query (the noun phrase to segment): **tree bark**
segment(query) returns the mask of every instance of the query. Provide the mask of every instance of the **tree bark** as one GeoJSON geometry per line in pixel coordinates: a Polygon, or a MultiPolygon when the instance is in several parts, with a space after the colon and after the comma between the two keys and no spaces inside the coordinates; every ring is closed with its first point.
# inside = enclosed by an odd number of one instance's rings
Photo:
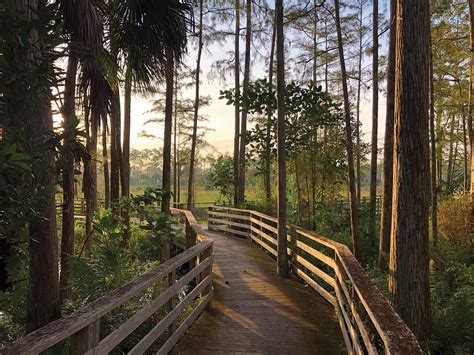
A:
{"type": "MultiPolygon", "coordinates": [[[[35,172],[31,178],[31,183],[42,195],[34,208],[38,213],[30,217],[28,223],[29,251],[29,271],[26,308],[26,331],[30,332],[43,326],[56,319],[60,316],[60,297],[58,277],[58,262],[55,187],[56,180],[54,155],[52,149],[46,149],[41,152],[38,163],[45,168],[35,172]]],[[[32,85],[30,90],[23,94],[34,104],[34,112],[29,105],[12,108],[15,120],[22,125],[28,138],[41,144],[53,133],[53,122],[51,110],[51,94],[49,86],[43,80],[38,86],[32,85]]],[[[28,1],[16,0],[13,4],[15,10],[19,12],[32,25],[29,33],[30,43],[28,44],[18,42],[15,51],[15,57],[19,60],[14,64],[24,67],[27,72],[36,72],[39,67],[52,67],[53,63],[41,50],[44,41],[38,34],[38,30],[35,26],[37,14],[43,12],[46,5],[46,0],[32,0],[28,1]]]]}
{"type": "Polygon", "coordinates": [[[161,211],[169,215],[170,213],[171,186],[171,138],[173,119],[173,97],[174,89],[173,91],[174,79],[174,62],[172,57],[168,55],[167,63],[166,78],[166,91],[165,110],[164,133],[163,156],[163,176],[162,180],[163,200],[161,206],[161,211]]]}
{"type": "Polygon", "coordinates": [[[454,134],[455,120],[455,116],[456,115],[452,114],[450,122],[449,143],[448,161],[447,172],[447,181],[448,185],[450,185],[452,181],[453,166],[454,166],[453,162],[454,154],[454,140],[453,138],[454,134]]]}
{"type": "Polygon", "coordinates": [[[354,255],[359,261],[361,257],[359,229],[358,204],[356,194],[356,190],[354,166],[353,152],[352,133],[352,128],[349,97],[347,82],[347,74],[346,70],[343,46],[342,33],[340,19],[340,9],[339,0],[335,0],[335,17],[338,43],[338,47],[342,77],[342,81],[344,102],[344,110],[345,124],[348,173],[349,196],[350,202],[350,214],[353,249],[354,255]]]}
{"type": "Polygon", "coordinates": [[[78,58],[70,43],[69,48],[70,52],[66,74],[65,85],[63,113],[64,123],[64,146],[65,150],[62,187],[63,191],[62,220],[61,254],[60,259],[61,264],[60,281],[60,298],[62,303],[70,295],[68,284],[71,276],[70,272],[69,259],[74,253],[75,226],[74,215],[74,199],[75,195],[74,186],[74,156],[71,147],[75,137],[73,137],[74,132],[75,108],[75,95],[78,58]]]}
{"type": "Polygon", "coordinates": [[[430,148],[431,160],[431,231],[433,243],[436,248],[438,238],[437,227],[437,161],[436,146],[435,123],[435,119],[434,84],[433,61],[432,43],[431,30],[430,32],[430,123],[429,121],[430,129],[430,134],[431,144],[430,148]]]}
{"type": "Polygon", "coordinates": [[[390,265],[389,286],[393,304],[401,317],[419,339],[426,339],[430,333],[431,321],[429,274],[429,247],[428,243],[429,231],[430,180],[429,153],[429,62],[429,1],[398,0],[397,17],[397,32],[396,49],[394,151],[394,181],[390,265]]]}
{"type": "Polygon", "coordinates": [[[474,131],[472,125],[474,106],[474,0],[468,0],[469,15],[470,27],[470,71],[469,80],[470,84],[469,97],[468,124],[468,128],[470,140],[471,166],[471,180],[470,184],[471,200],[471,233],[474,233],[474,131]]]}
{"type": "Polygon", "coordinates": [[[115,92],[113,92],[111,102],[111,114],[110,118],[111,124],[111,190],[110,192],[111,196],[111,203],[115,210],[118,206],[120,194],[120,166],[121,144],[121,124],[120,101],[119,89],[117,88],[115,92]]]}
{"type": "Polygon", "coordinates": [[[390,241],[392,214],[393,167],[393,144],[394,122],[394,104],[395,72],[395,62],[397,23],[396,19],[397,7],[397,0],[390,0],[390,23],[389,44],[388,65],[386,111],[386,116],[384,146],[383,185],[382,209],[381,214],[380,241],[379,245],[378,266],[384,269],[388,264],[388,258],[390,251],[390,241]]]}
{"type": "Polygon", "coordinates": [[[173,194],[174,194],[173,198],[174,204],[173,204],[175,208],[179,208],[179,201],[178,197],[179,193],[177,167],[178,169],[178,155],[177,157],[178,152],[177,137],[178,136],[177,131],[178,127],[177,108],[178,94],[177,90],[178,86],[177,78],[178,76],[176,72],[175,74],[174,97],[174,106],[175,108],[173,116],[173,130],[172,128],[173,134],[173,194]]]}
{"type": "Polygon", "coordinates": [[[278,112],[277,117],[277,149],[278,171],[278,239],[277,252],[278,256],[277,265],[277,274],[282,277],[288,277],[287,235],[287,203],[286,180],[286,161],[285,110],[285,82],[284,45],[283,0],[275,0],[276,18],[276,45],[277,67],[277,108],[278,112]]]}
{"type": "Polygon", "coordinates": [[[361,0],[360,4],[359,15],[359,32],[358,73],[357,90],[356,113],[356,145],[357,149],[356,162],[356,169],[357,191],[357,196],[358,202],[360,205],[361,195],[361,153],[360,130],[360,103],[361,99],[362,69],[363,45],[363,3],[361,0]]]}
{"type": "Polygon", "coordinates": [[[103,163],[104,185],[104,203],[106,209],[110,208],[110,182],[109,163],[109,159],[107,145],[107,115],[102,113],[102,151],[103,163]]]}
{"type": "Polygon", "coordinates": [[[203,0],[200,0],[199,25],[198,56],[197,54],[196,74],[195,95],[194,112],[194,116],[192,137],[190,159],[189,173],[188,184],[187,205],[187,209],[190,210],[192,206],[193,200],[194,172],[195,157],[196,153],[197,137],[197,130],[199,113],[200,95],[200,75],[201,59],[203,44],[203,0]]]}
{"type": "Polygon", "coordinates": [[[378,0],[373,0],[373,62],[372,69],[373,73],[372,94],[372,119],[371,152],[371,162],[370,185],[370,203],[369,228],[369,237],[371,242],[375,241],[376,211],[377,177],[377,155],[378,149],[377,145],[378,135],[378,92],[379,88],[378,81],[378,0]]]}
{"type": "MultiPolygon", "coordinates": [[[[272,112],[268,112],[267,116],[266,137],[266,146],[265,169],[265,189],[266,203],[267,209],[270,209],[271,201],[271,140],[272,112]]],[[[269,72],[268,76],[270,93],[273,91],[273,71],[275,51],[276,33],[276,23],[274,19],[272,35],[272,39],[269,62],[269,72]]]]}
{"type": "Polygon", "coordinates": [[[240,125],[240,111],[238,103],[240,99],[240,29],[240,0],[235,0],[235,40],[234,47],[235,45],[234,54],[235,66],[234,70],[235,86],[235,96],[236,100],[235,107],[235,122],[234,145],[233,161],[234,171],[234,205],[237,206],[239,205],[239,197],[238,193],[239,181],[239,159],[240,125]]]}
{"type": "MultiPolygon", "coordinates": [[[[242,111],[241,120],[239,158],[239,174],[238,197],[238,203],[239,205],[243,203],[245,198],[245,188],[246,166],[246,159],[245,154],[246,148],[247,118],[248,112],[244,108],[242,111]]],[[[252,0],[246,0],[246,34],[245,55],[243,91],[244,98],[247,94],[250,78],[250,65],[252,26],[252,0]]]]}
{"type": "Polygon", "coordinates": [[[130,183],[130,146],[131,124],[131,104],[132,82],[132,75],[130,65],[128,63],[125,75],[124,96],[124,116],[122,157],[123,161],[123,175],[124,179],[122,186],[124,187],[122,191],[122,197],[129,197],[130,183]]]}
{"type": "Polygon", "coordinates": [[[86,237],[86,241],[85,245],[88,250],[92,245],[92,224],[93,214],[97,209],[97,148],[98,126],[99,115],[92,107],[90,122],[86,122],[88,135],[87,138],[86,148],[90,156],[89,160],[85,162],[83,178],[83,187],[86,204],[86,225],[85,229],[86,237]]]}

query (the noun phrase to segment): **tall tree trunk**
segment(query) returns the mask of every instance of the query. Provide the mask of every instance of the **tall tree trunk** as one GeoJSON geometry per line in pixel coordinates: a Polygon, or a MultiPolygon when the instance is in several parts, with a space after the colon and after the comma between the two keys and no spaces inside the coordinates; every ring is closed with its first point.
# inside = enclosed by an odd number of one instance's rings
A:
{"type": "MultiPolygon", "coordinates": [[[[122,197],[129,198],[130,194],[130,147],[131,125],[131,104],[132,82],[132,75],[130,66],[130,62],[127,66],[125,77],[124,94],[124,115],[123,138],[123,145],[121,157],[122,159],[121,169],[122,193],[122,197]]],[[[123,241],[126,246],[130,237],[130,217],[128,209],[124,208],[122,210],[122,216],[125,226],[123,234],[123,241]]]]}
{"type": "Polygon", "coordinates": [[[434,81],[433,64],[432,39],[430,30],[430,134],[431,144],[430,148],[431,162],[431,232],[434,246],[436,246],[438,238],[437,229],[437,163],[436,146],[435,123],[434,81]]]}
{"type": "Polygon", "coordinates": [[[196,67],[195,99],[194,108],[194,116],[192,137],[190,159],[189,173],[188,184],[187,205],[187,209],[190,210],[192,206],[193,200],[194,172],[195,157],[196,153],[197,137],[197,130],[199,113],[200,95],[200,75],[201,59],[203,44],[203,0],[200,0],[199,25],[198,53],[196,67]]]}
{"type": "Polygon", "coordinates": [[[163,156],[163,168],[162,189],[164,194],[161,209],[165,214],[170,214],[171,180],[171,135],[173,120],[173,97],[174,89],[173,91],[174,77],[174,63],[173,58],[169,55],[167,60],[166,81],[166,89],[165,112],[164,133],[163,156]]]}
{"type": "Polygon", "coordinates": [[[104,185],[104,204],[106,209],[110,208],[110,182],[109,163],[109,159],[107,145],[107,126],[108,128],[107,115],[102,113],[102,151],[103,163],[104,185]]]}
{"type": "Polygon", "coordinates": [[[63,192],[62,221],[61,255],[60,258],[61,263],[60,282],[60,292],[61,304],[70,294],[68,285],[70,278],[70,272],[69,259],[74,253],[74,240],[75,232],[74,209],[74,198],[75,194],[74,187],[74,156],[71,150],[71,146],[75,138],[73,135],[75,131],[75,99],[76,81],[78,62],[78,58],[72,45],[70,43],[69,48],[70,52],[66,74],[63,112],[64,122],[64,133],[65,137],[64,142],[65,151],[62,186],[63,192]]]}
{"type": "Polygon", "coordinates": [[[450,185],[452,181],[453,166],[454,166],[453,162],[454,152],[454,140],[453,138],[454,134],[455,120],[455,116],[456,115],[452,114],[450,122],[449,143],[448,161],[447,174],[447,181],[448,185],[450,185]]]}
{"type": "Polygon", "coordinates": [[[357,191],[357,196],[358,202],[360,205],[361,195],[361,153],[360,130],[360,108],[361,94],[362,74],[363,40],[363,3],[361,0],[359,11],[359,31],[358,66],[357,96],[356,107],[356,145],[357,149],[356,162],[356,169],[357,191]]]}
{"type": "Polygon", "coordinates": [[[353,151],[351,118],[349,96],[347,82],[347,74],[346,70],[343,46],[342,33],[340,19],[340,9],[339,0],[335,0],[335,17],[338,43],[338,47],[342,77],[342,83],[343,89],[345,122],[346,140],[346,145],[348,165],[348,182],[349,188],[350,210],[351,230],[352,234],[353,248],[354,255],[359,261],[361,257],[359,229],[358,204],[356,194],[356,189],[354,167],[353,151]]]}
{"type": "Polygon", "coordinates": [[[401,317],[419,339],[425,339],[430,333],[431,321],[429,274],[429,222],[430,189],[429,146],[429,60],[429,1],[398,0],[397,19],[395,102],[394,155],[394,182],[390,264],[389,285],[393,304],[401,317]]]}
{"type": "MultiPolygon", "coordinates": [[[[247,119],[248,113],[246,109],[242,110],[240,135],[241,135],[240,141],[239,158],[239,174],[238,197],[238,203],[239,205],[243,203],[245,198],[245,188],[246,166],[246,160],[245,153],[246,149],[247,119]]],[[[248,90],[250,78],[250,65],[252,26],[252,0],[246,0],[246,33],[245,56],[244,72],[243,91],[243,96],[245,97],[248,90]]]]}
{"type": "Polygon", "coordinates": [[[174,97],[174,105],[175,109],[173,115],[173,130],[172,128],[173,134],[173,199],[175,208],[180,208],[177,198],[178,196],[178,182],[177,169],[178,159],[177,155],[178,151],[177,140],[177,136],[178,122],[177,115],[178,109],[177,111],[178,91],[177,93],[178,84],[177,80],[178,76],[176,72],[175,74],[174,97]]]}
{"type": "Polygon", "coordinates": [[[315,85],[317,85],[317,67],[318,67],[317,63],[318,51],[317,40],[318,26],[317,28],[318,20],[318,13],[317,8],[318,10],[317,1],[315,0],[313,1],[314,11],[314,15],[313,19],[314,23],[313,32],[313,66],[312,79],[315,85]]]}
{"type": "Polygon", "coordinates": [[[111,192],[110,190],[111,198],[111,203],[114,208],[118,207],[120,192],[120,166],[121,144],[121,124],[120,101],[119,89],[118,88],[112,93],[111,104],[110,126],[111,134],[111,192]]]}
{"type": "Polygon", "coordinates": [[[124,96],[124,116],[122,157],[123,161],[123,169],[124,171],[123,176],[124,178],[122,196],[125,197],[129,197],[130,189],[130,146],[131,124],[131,105],[132,83],[132,75],[130,65],[128,63],[125,75],[124,96]]]}
{"type": "Polygon", "coordinates": [[[464,179],[463,184],[463,192],[467,194],[468,188],[468,153],[467,136],[466,119],[465,115],[464,104],[461,109],[462,114],[461,117],[462,122],[463,140],[463,145],[464,149],[463,154],[463,163],[464,171],[463,175],[464,179]]]}
{"type": "Polygon", "coordinates": [[[86,148],[90,156],[89,160],[84,163],[83,187],[86,204],[86,225],[85,229],[86,235],[86,248],[89,249],[92,244],[92,224],[93,214],[97,209],[97,147],[98,125],[99,116],[97,112],[96,113],[92,107],[90,122],[86,122],[88,135],[87,138],[86,148]]]}
{"type": "Polygon", "coordinates": [[[235,122],[234,145],[233,161],[234,173],[234,205],[238,206],[239,202],[238,198],[239,174],[239,150],[240,128],[240,111],[238,103],[240,95],[240,25],[240,0],[235,0],[235,42],[234,57],[235,63],[234,67],[235,89],[236,104],[235,105],[235,122]]]}
{"type": "Polygon", "coordinates": [[[377,157],[378,123],[378,91],[379,87],[378,82],[378,0],[373,0],[373,63],[372,68],[373,74],[372,97],[372,123],[371,156],[370,192],[370,205],[369,228],[369,237],[372,243],[375,239],[376,211],[377,177],[377,157]]]}
{"type": "Polygon", "coordinates": [[[325,19],[325,91],[328,92],[329,92],[329,86],[328,88],[329,83],[328,78],[329,67],[328,44],[328,28],[327,19],[325,19]]]}
{"type": "Polygon", "coordinates": [[[474,233],[474,131],[472,125],[474,106],[474,0],[468,0],[469,13],[470,27],[470,71],[469,80],[470,84],[469,97],[468,124],[468,128],[470,140],[471,166],[471,180],[470,184],[471,200],[471,233],[474,233]]]}
{"type": "Polygon", "coordinates": [[[397,7],[397,0],[390,0],[390,24],[389,43],[388,66],[387,88],[386,115],[384,146],[383,184],[383,190],[380,233],[380,237],[378,261],[379,268],[385,268],[388,263],[388,258],[390,251],[390,241],[392,214],[393,167],[393,144],[394,122],[395,68],[396,44],[397,23],[396,19],[397,7]]]}
{"type": "Polygon", "coordinates": [[[282,277],[288,277],[287,235],[287,202],[286,179],[286,161],[285,110],[285,78],[284,49],[284,43],[283,0],[275,0],[276,22],[276,42],[277,70],[277,145],[278,175],[278,217],[277,274],[282,277]]]}
{"type": "MultiPolygon", "coordinates": [[[[272,112],[268,112],[267,117],[266,136],[265,171],[265,189],[266,203],[267,209],[270,209],[271,201],[271,140],[272,112]]],[[[269,87],[270,91],[273,91],[273,71],[275,51],[276,33],[276,23],[274,19],[272,35],[272,39],[269,62],[269,72],[268,77],[269,87]]]]}
{"type": "MultiPolygon", "coordinates": [[[[47,324],[60,316],[60,298],[58,276],[58,262],[55,189],[56,178],[55,173],[55,163],[52,149],[46,149],[41,152],[38,163],[45,168],[34,173],[31,178],[30,184],[41,192],[43,198],[38,199],[33,207],[38,213],[30,217],[28,221],[29,253],[29,271],[26,308],[26,331],[30,332],[47,324]]],[[[51,110],[51,94],[50,89],[43,80],[38,86],[30,85],[30,89],[23,93],[33,104],[8,108],[12,111],[12,116],[18,123],[22,125],[27,138],[40,144],[44,144],[46,139],[53,134],[53,122],[51,110]]],[[[39,37],[37,28],[35,28],[37,14],[43,12],[46,5],[46,0],[15,0],[13,4],[14,8],[23,19],[27,20],[31,26],[29,32],[29,44],[18,42],[14,52],[17,61],[12,64],[28,73],[37,72],[39,67],[50,67],[54,64],[41,51],[43,38],[39,37]]],[[[10,85],[16,84],[14,79],[10,85]]],[[[6,98],[6,102],[13,101],[6,98]]],[[[20,82],[22,88],[24,83],[20,82]]]]}

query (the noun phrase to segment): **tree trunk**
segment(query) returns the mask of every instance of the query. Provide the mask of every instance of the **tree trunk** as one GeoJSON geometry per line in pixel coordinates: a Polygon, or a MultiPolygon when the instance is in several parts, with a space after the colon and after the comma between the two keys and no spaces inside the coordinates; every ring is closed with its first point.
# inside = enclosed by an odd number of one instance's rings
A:
{"type": "Polygon", "coordinates": [[[359,40],[358,73],[357,90],[356,113],[356,145],[357,149],[356,162],[356,169],[357,191],[357,196],[358,202],[360,205],[361,195],[361,153],[360,130],[360,110],[361,92],[362,68],[363,46],[363,2],[360,2],[359,17],[359,40]]]}
{"type": "MultiPolygon", "coordinates": [[[[45,168],[34,173],[31,179],[31,185],[44,194],[34,207],[38,213],[30,217],[28,230],[29,244],[29,271],[26,308],[26,331],[30,332],[43,326],[56,319],[60,316],[60,300],[58,276],[57,234],[56,217],[55,186],[56,181],[53,149],[46,149],[41,152],[38,163],[45,168]]],[[[24,125],[24,131],[31,141],[42,144],[53,132],[53,122],[51,110],[51,95],[49,86],[37,86],[33,85],[31,90],[24,93],[34,104],[34,113],[28,105],[12,108],[17,114],[12,116],[24,125]]],[[[18,60],[15,64],[24,67],[27,72],[36,72],[40,66],[53,66],[52,62],[45,58],[40,50],[43,44],[35,26],[37,13],[45,10],[46,0],[35,0],[27,1],[16,0],[13,4],[14,8],[32,25],[29,35],[31,44],[18,43],[15,55],[18,60]]],[[[39,85],[45,85],[44,80],[39,85]]]]}
{"type": "Polygon", "coordinates": [[[197,139],[197,130],[199,113],[200,95],[200,73],[201,59],[203,44],[203,0],[200,0],[199,25],[199,29],[198,52],[196,68],[195,100],[194,107],[194,115],[193,128],[191,149],[190,158],[190,162],[188,183],[187,206],[188,211],[192,208],[193,198],[194,174],[194,168],[196,151],[197,139]]]}
{"type": "Polygon", "coordinates": [[[111,130],[111,188],[110,192],[111,196],[111,203],[115,210],[118,206],[120,194],[120,166],[121,144],[121,124],[120,101],[119,89],[117,88],[115,92],[113,92],[111,102],[111,114],[110,118],[111,124],[110,128],[111,130]]]}
{"type": "Polygon", "coordinates": [[[435,111],[434,104],[435,106],[434,98],[435,100],[434,94],[433,59],[431,30],[430,33],[430,123],[430,132],[431,144],[430,148],[431,160],[431,230],[434,247],[435,245],[436,247],[438,238],[437,231],[437,165],[436,146],[435,123],[435,111]]]}
{"type": "Polygon", "coordinates": [[[317,60],[318,54],[317,37],[317,33],[318,15],[317,8],[318,8],[316,0],[313,1],[314,11],[314,15],[313,19],[314,23],[313,32],[313,66],[312,79],[315,85],[317,85],[317,60]]]}
{"type": "Polygon", "coordinates": [[[180,208],[177,198],[179,193],[178,192],[178,180],[177,171],[178,159],[177,155],[178,151],[177,140],[177,130],[178,128],[177,109],[178,91],[177,93],[178,84],[177,79],[178,75],[175,72],[174,103],[175,108],[173,116],[174,117],[173,130],[172,128],[173,134],[173,194],[174,208],[180,208]]]}
{"type": "MultiPolygon", "coordinates": [[[[272,112],[268,112],[267,116],[266,139],[266,146],[265,169],[265,187],[266,205],[268,209],[270,209],[271,201],[271,140],[272,112]]],[[[273,71],[275,50],[276,32],[276,24],[274,19],[272,35],[272,39],[269,62],[269,72],[268,76],[269,84],[270,91],[273,91],[273,71]]]]}
{"type": "Polygon", "coordinates": [[[359,226],[358,209],[358,205],[356,193],[353,152],[352,135],[351,118],[349,96],[347,82],[347,74],[345,64],[342,35],[339,10],[340,7],[339,0],[335,0],[335,15],[338,43],[338,47],[342,77],[342,81],[344,101],[345,124],[346,138],[346,145],[348,165],[348,182],[349,188],[350,210],[351,227],[353,246],[353,254],[359,261],[361,257],[360,246],[359,226]]]}
{"type": "Polygon", "coordinates": [[[470,73],[469,80],[470,84],[469,97],[468,124],[468,128],[470,140],[471,166],[471,180],[470,184],[471,200],[471,233],[474,233],[474,131],[472,125],[474,106],[474,0],[468,0],[469,13],[470,27],[470,73]]]}
{"type": "Polygon", "coordinates": [[[103,163],[104,185],[104,203],[106,209],[110,208],[110,182],[109,163],[109,159],[107,147],[107,115],[102,113],[102,149],[103,163]]]}
{"type": "Polygon", "coordinates": [[[372,68],[373,74],[372,99],[372,123],[371,156],[370,190],[370,204],[369,227],[369,237],[372,243],[375,241],[376,210],[377,178],[377,157],[378,123],[378,91],[379,87],[378,82],[378,0],[373,0],[373,63],[372,68]]]}
{"type": "Polygon", "coordinates": [[[164,194],[161,209],[163,213],[170,214],[171,180],[171,133],[173,121],[173,97],[174,89],[173,91],[174,77],[174,62],[172,57],[168,56],[167,62],[166,79],[166,93],[165,110],[164,133],[163,156],[163,168],[162,189],[164,194]]]}
{"type": "Polygon", "coordinates": [[[464,151],[463,152],[463,163],[464,171],[463,175],[464,179],[463,184],[463,193],[466,194],[468,190],[468,152],[467,137],[466,120],[464,108],[464,104],[461,109],[462,114],[461,118],[462,122],[463,140],[464,151]]]}
{"type": "Polygon", "coordinates": [[[123,146],[122,150],[123,168],[124,172],[123,173],[124,181],[122,185],[124,187],[122,191],[122,197],[129,197],[130,189],[130,146],[131,124],[131,103],[132,81],[132,77],[130,65],[128,63],[127,68],[125,75],[124,96],[124,115],[123,138],[123,146]]]}
{"type": "Polygon", "coordinates": [[[429,107],[429,35],[430,28],[429,17],[429,1],[398,0],[397,19],[395,102],[394,155],[394,182],[390,264],[389,285],[393,304],[401,317],[419,339],[426,339],[430,333],[431,321],[429,274],[429,223],[430,187],[428,111],[429,107]]]}
{"type": "Polygon", "coordinates": [[[278,112],[277,117],[277,149],[278,171],[278,242],[277,274],[282,277],[288,277],[287,235],[287,229],[286,225],[287,221],[286,169],[286,161],[285,110],[285,82],[284,45],[283,0],[275,0],[276,18],[276,45],[277,67],[277,108],[278,112]]]}
{"type": "MultiPolygon", "coordinates": [[[[239,174],[238,197],[238,204],[243,204],[245,197],[246,157],[245,156],[246,146],[247,120],[248,110],[242,110],[241,124],[241,128],[240,132],[241,136],[240,140],[239,161],[239,174]]],[[[245,57],[244,71],[243,92],[244,98],[247,94],[250,78],[250,63],[252,27],[252,0],[246,0],[246,34],[245,57]]]]}
{"type": "Polygon", "coordinates": [[[90,123],[86,121],[88,133],[86,147],[91,158],[84,164],[83,187],[86,204],[86,225],[85,229],[86,237],[86,249],[89,249],[92,245],[92,224],[93,214],[97,209],[97,147],[98,125],[99,116],[97,112],[96,113],[92,107],[90,123]]]}
{"type": "Polygon", "coordinates": [[[455,116],[456,115],[452,114],[450,123],[449,144],[448,160],[447,175],[447,181],[448,185],[450,185],[452,181],[453,166],[454,148],[454,140],[453,138],[454,134],[455,120],[455,116]]]}
{"type": "Polygon", "coordinates": [[[234,145],[233,161],[234,171],[234,205],[237,206],[239,205],[238,186],[239,188],[239,150],[240,128],[240,111],[238,102],[240,97],[240,49],[240,0],[235,0],[235,10],[236,14],[235,21],[235,45],[234,54],[235,66],[234,70],[235,84],[235,95],[236,99],[235,108],[235,122],[234,145]]]}
{"type": "Polygon", "coordinates": [[[389,43],[387,87],[386,118],[384,144],[383,186],[382,209],[381,216],[380,237],[378,261],[379,268],[385,268],[388,263],[388,258],[390,251],[390,237],[391,229],[393,177],[393,142],[394,124],[395,66],[396,44],[397,23],[396,19],[397,7],[397,0],[390,0],[390,24],[389,43]]]}
{"type": "Polygon", "coordinates": [[[75,95],[78,58],[70,43],[69,48],[70,52],[66,74],[63,112],[64,124],[64,146],[65,150],[62,187],[63,191],[62,222],[61,254],[60,259],[61,263],[60,282],[60,293],[61,303],[70,295],[68,284],[71,276],[70,273],[69,259],[74,253],[75,222],[74,219],[74,199],[75,195],[74,186],[74,155],[71,150],[71,146],[75,138],[73,136],[75,129],[75,95]]]}

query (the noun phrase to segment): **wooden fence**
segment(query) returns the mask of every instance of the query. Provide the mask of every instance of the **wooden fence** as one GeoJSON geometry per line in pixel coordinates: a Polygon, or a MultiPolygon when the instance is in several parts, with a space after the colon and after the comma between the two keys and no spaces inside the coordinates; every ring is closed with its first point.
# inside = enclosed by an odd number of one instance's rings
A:
{"type": "MultiPolygon", "coordinates": [[[[288,225],[288,247],[287,251],[292,271],[316,291],[335,308],[348,353],[363,354],[422,354],[417,339],[377,288],[346,246],[302,229],[294,225],[288,225]]],[[[215,206],[210,206],[208,212],[208,229],[250,239],[273,257],[277,258],[277,219],[255,211],[215,206]]]]}
{"type": "Polygon", "coordinates": [[[64,341],[69,354],[106,354],[111,351],[147,320],[165,307],[169,310],[140,341],[134,345],[129,354],[142,354],[163,334],[167,335],[166,340],[160,344],[157,354],[167,354],[203,310],[213,297],[212,278],[213,252],[212,254],[213,243],[189,211],[173,209],[173,214],[179,215],[186,228],[186,245],[188,249],[150,271],[80,309],[25,336],[6,348],[0,350],[1,354],[38,354],[64,341]],[[161,280],[167,280],[167,288],[156,296],[144,307],[118,327],[101,339],[100,324],[101,318],[133,298],[141,295],[161,280]],[[177,296],[183,288],[193,282],[197,285],[178,302],[177,296]],[[177,279],[175,272],[187,263],[189,264],[189,272],[177,279]],[[185,310],[189,311],[189,306],[193,309],[181,323],[177,324],[178,318],[185,310]],[[201,302],[194,302],[197,298],[201,302]]]}

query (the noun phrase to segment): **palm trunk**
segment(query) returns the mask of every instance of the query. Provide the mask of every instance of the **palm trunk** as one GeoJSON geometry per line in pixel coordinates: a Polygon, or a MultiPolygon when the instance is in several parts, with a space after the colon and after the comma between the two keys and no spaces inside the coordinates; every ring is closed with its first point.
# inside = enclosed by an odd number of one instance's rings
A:
{"type": "Polygon", "coordinates": [[[200,86],[200,71],[201,59],[203,43],[203,0],[200,0],[199,27],[198,54],[197,58],[196,71],[195,99],[194,108],[194,115],[193,128],[191,148],[190,159],[189,176],[188,181],[187,204],[187,209],[190,210],[192,206],[193,200],[194,172],[195,157],[196,153],[197,135],[198,118],[199,112],[200,92],[199,94],[200,86]]]}
{"type": "Polygon", "coordinates": [[[98,124],[99,115],[92,110],[90,122],[86,122],[88,133],[86,147],[91,158],[85,162],[83,180],[83,187],[86,204],[86,226],[85,230],[86,234],[86,249],[89,249],[92,245],[92,224],[93,214],[97,209],[97,146],[98,124]]]}
{"type": "MultiPolygon", "coordinates": [[[[246,144],[247,122],[247,110],[242,110],[241,124],[240,135],[241,133],[239,155],[239,174],[238,197],[238,204],[243,204],[245,197],[246,157],[245,158],[246,144]]],[[[246,34],[245,57],[244,71],[243,92],[244,98],[247,94],[250,78],[250,61],[252,26],[252,0],[246,0],[246,34]]]]}
{"type": "Polygon", "coordinates": [[[347,74],[346,70],[342,38],[342,34],[339,10],[339,0],[335,0],[335,14],[339,53],[341,70],[344,101],[345,124],[346,138],[346,146],[347,154],[349,195],[350,203],[350,213],[353,248],[354,255],[359,261],[361,258],[359,228],[358,206],[356,194],[356,189],[354,168],[353,151],[352,135],[351,118],[349,96],[347,84],[347,74]]]}
{"type": "Polygon", "coordinates": [[[69,259],[74,253],[75,222],[74,219],[74,198],[75,194],[74,187],[74,156],[71,150],[71,145],[74,139],[73,134],[74,130],[75,108],[75,94],[78,59],[71,45],[69,45],[70,52],[69,57],[66,75],[65,86],[63,114],[64,120],[64,131],[65,137],[64,141],[65,153],[65,162],[63,170],[63,179],[62,183],[63,195],[61,253],[60,292],[61,304],[70,294],[68,285],[71,275],[69,263],[69,259]]]}
{"type": "Polygon", "coordinates": [[[435,113],[434,104],[435,106],[434,98],[435,100],[434,93],[433,60],[432,43],[431,30],[430,32],[430,132],[431,144],[430,148],[431,160],[431,232],[434,246],[436,247],[438,238],[437,227],[437,163],[436,146],[435,123],[435,113]]]}
{"type": "Polygon", "coordinates": [[[171,188],[170,190],[171,178],[171,135],[173,120],[173,101],[174,67],[173,58],[168,58],[166,74],[166,94],[165,111],[164,134],[163,157],[163,168],[162,189],[164,194],[161,209],[165,214],[170,214],[170,197],[171,188]]]}
{"type": "Polygon", "coordinates": [[[236,14],[235,21],[235,47],[234,54],[235,66],[234,70],[235,84],[235,95],[236,99],[235,108],[235,122],[234,145],[233,161],[234,171],[234,186],[235,190],[234,195],[234,205],[237,206],[239,205],[239,193],[238,189],[239,185],[239,150],[240,128],[240,111],[238,101],[239,103],[240,91],[240,30],[240,0],[235,0],[235,10],[236,14]]]}
{"type": "Polygon", "coordinates": [[[102,114],[102,151],[103,163],[104,185],[104,201],[106,209],[110,208],[110,180],[109,165],[108,161],[109,161],[107,146],[107,114],[102,114]]]}
{"type": "Polygon", "coordinates": [[[429,215],[430,193],[429,142],[429,33],[430,29],[429,2],[414,0],[398,0],[397,17],[396,67],[395,98],[394,163],[394,183],[389,284],[393,305],[403,320],[420,340],[429,337],[431,326],[430,288],[429,281],[429,215]]]}
{"type": "Polygon", "coordinates": [[[118,88],[117,91],[112,93],[111,106],[111,114],[110,118],[111,124],[110,128],[111,130],[111,187],[110,191],[111,199],[111,203],[114,208],[118,207],[120,192],[120,171],[121,139],[121,128],[120,97],[118,88]]]}
{"type": "MultiPolygon", "coordinates": [[[[121,168],[122,188],[122,197],[129,198],[130,194],[130,146],[131,124],[131,102],[132,80],[130,64],[128,64],[125,76],[124,97],[124,116],[123,139],[123,147],[121,156],[122,160],[121,168]]],[[[122,216],[125,227],[123,235],[123,240],[125,246],[127,244],[130,237],[130,217],[129,212],[125,207],[122,211],[122,216]]]]}
{"type": "Polygon", "coordinates": [[[468,0],[469,13],[470,31],[470,73],[469,80],[470,84],[469,97],[468,124],[468,128],[470,140],[471,166],[471,181],[470,185],[471,199],[471,234],[474,230],[474,131],[472,125],[474,106],[474,3],[472,0],[468,0]]]}
{"type": "Polygon", "coordinates": [[[286,179],[286,140],[285,131],[286,127],[285,116],[285,74],[284,55],[283,0],[275,0],[276,20],[276,41],[277,63],[277,108],[278,112],[277,117],[277,149],[278,171],[278,217],[277,274],[282,277],[288,277],[287,234],[287,202],[286,179]]]}
{"type": "Polygon", "coordinates": [[[378,128],[378,91],[379,87],[378,82],[378,0],[373,0],[373,64],[372,71],[373,69],[372,104],[372,129],[371,152],[371,163],[370,186],[370,205],[369,228],[369,237],[372,243],[375,239],[376,211],[377,176],[377,150],[378,128]]]}
{"type": "Polygon", "coordinates": [[[388,258],[390,251],[390,242],[392,206],[393,172],[393,144],[394,120],[395,59],[396,42],[397,24],[396,18],[397,8],[397,0],[390,0],[390,23],[389,44],[388,67],[387,90],[386,116],[384,145],[383,187],[380,238],[378,261],[379,268],[385,268],[388,263],[388,258]]]}

